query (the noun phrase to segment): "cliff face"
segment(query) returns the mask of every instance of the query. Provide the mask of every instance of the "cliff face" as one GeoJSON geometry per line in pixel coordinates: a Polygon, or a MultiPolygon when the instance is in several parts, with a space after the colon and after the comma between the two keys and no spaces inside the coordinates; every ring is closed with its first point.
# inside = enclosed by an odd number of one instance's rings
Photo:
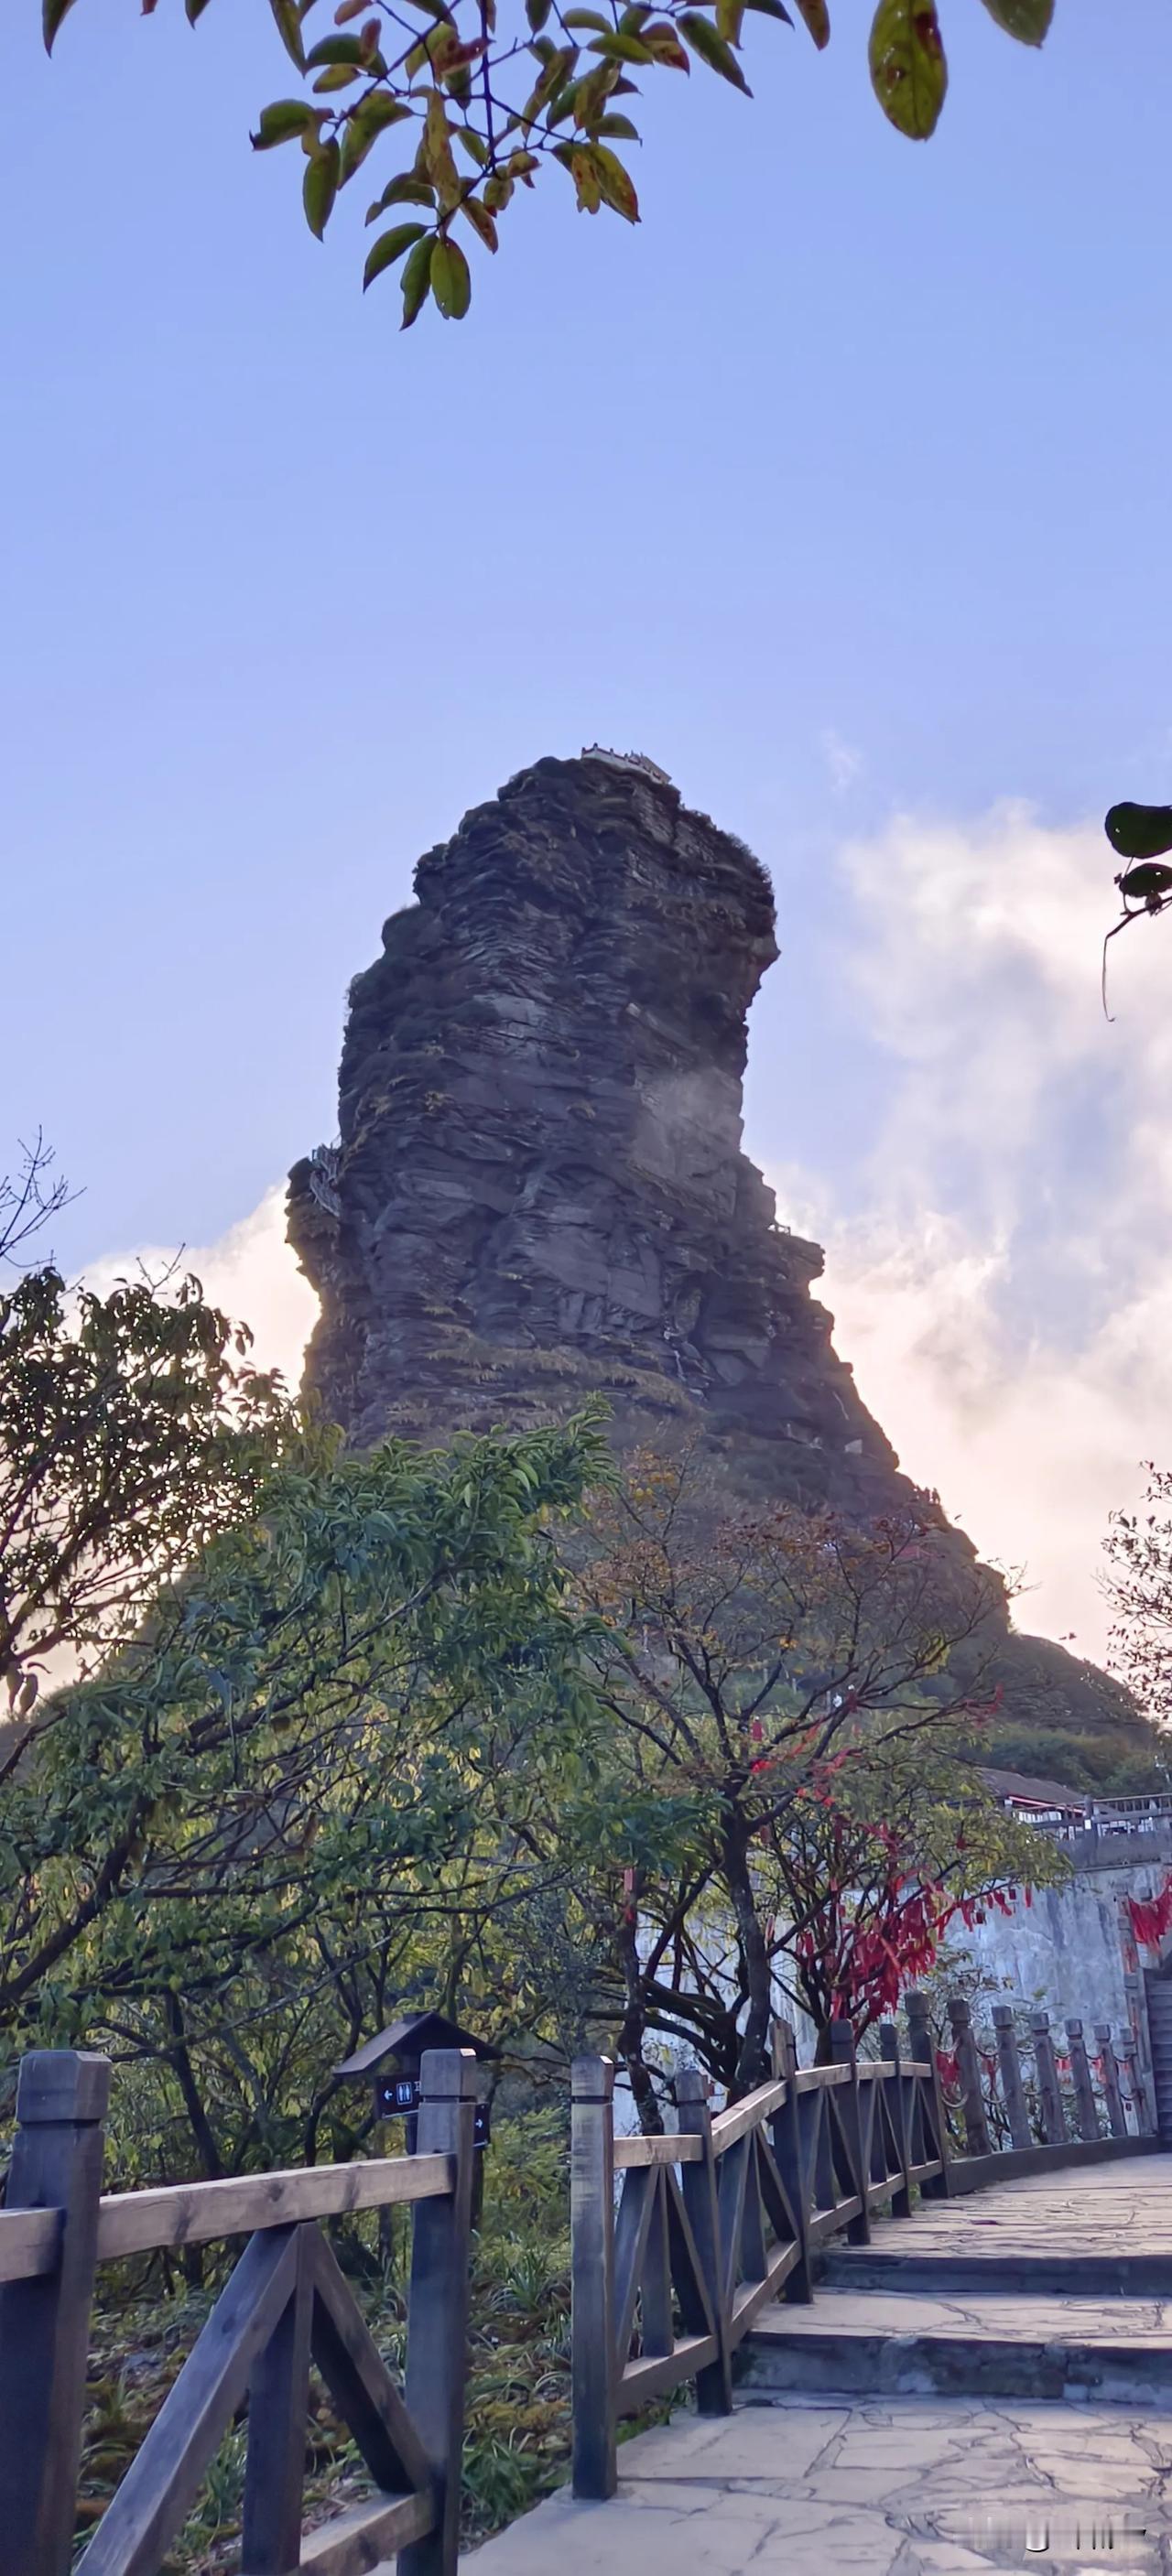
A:
{"type": "MultiPolygon", "coordinates": [[[[747,1009],[777,952],[770,881],[747,848],[697,814],[650,764],[594,754],[535,763],[418,864],[415,903],[385,923],[381,957],[353,983],[340,1075],[339,1144],[298,1163],[290,1179],[289,1238],[323,1305],[307,1358],[307,1381],[360,1446],[390,1431],[434,1440],[457,1428],[521,1427],[569,1412],[593,1389],[608,1396],[620,1445],[697,1433],[742,1498],[823,1501],[852,1516],[907,1506],[912,1491],[831,1343],[832,1320],[811,1293],[823,1254],[776,1222],[774,1195],[740,1149],[747,1009]]],[[[1049,1724],[1075,1699],[1122,1700],[1114,1685],[1047,1645],[1049,1724]]]]}
{"type": "Polygon", "coordinates": [[[327,1408],[364,1444],[390,1428],[413,1435],[547,1419],[597,1387],[614,1403],[621,1436],[648,1437],[699,1415],[714,1435],[777,1452],[768,1483],[862,1508],[880,1503],[896,1460],[830,1345],[831,1319],[809,1294],[823,1264],[820,1249],[776,1226],[774,1197],[740,1149],[747,1010],[776,951],[770,883],[748,849],[682,805],[675,788],[648,771],[600,757],[538,762],[418,866],[418,903],[385,924],[382,957],[353,983],[340,1078],[340,1153],[292,1174],[289,1235],[324,1305],[307,1369],[327,1408]]]}

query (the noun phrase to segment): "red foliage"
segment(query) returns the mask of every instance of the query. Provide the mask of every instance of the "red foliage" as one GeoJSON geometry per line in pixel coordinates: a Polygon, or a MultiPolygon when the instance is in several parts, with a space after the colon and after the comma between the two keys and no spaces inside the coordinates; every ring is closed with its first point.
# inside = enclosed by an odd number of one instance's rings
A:
{"type": "Polygon", "coordinates": [[[1172,1873],[1168,1873],[1159,1894],[1149,1901],[1128,1898],[1127,1905],[1132,1931],[1137,1944],[1158,1948],[1172,1924],[1172,1873]]]}

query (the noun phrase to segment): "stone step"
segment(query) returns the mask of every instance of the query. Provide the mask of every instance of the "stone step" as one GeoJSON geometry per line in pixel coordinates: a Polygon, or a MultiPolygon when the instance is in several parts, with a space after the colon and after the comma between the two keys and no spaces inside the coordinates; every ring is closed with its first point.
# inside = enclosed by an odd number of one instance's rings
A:
{"type": "Polygon", "coordinates": [[[763,2311],[741,2354],[740,2386],[751,2393],[829,2391],[1079,2400],[1167,2404],[1172,2396],[1172,2302],[1158,2297],[1076,2298],[974,2293],[938,2295],[831,2289],[819,2292],[812,2307],[776,2306],[763,2311]]]}
{"type": "Polygon", "coordinates": [[[819,2271],[819,2303],[827,2290],[850,2290],[856,2295],[872,2291],[952,2296],[996,2297],[1016,2293],[1042,2299],[1172,2298],[1172,2251],[1144,2253],[1036,2253],[885,2251],[873,2248],[837,2249],[825,2256],[819,2271]]]}

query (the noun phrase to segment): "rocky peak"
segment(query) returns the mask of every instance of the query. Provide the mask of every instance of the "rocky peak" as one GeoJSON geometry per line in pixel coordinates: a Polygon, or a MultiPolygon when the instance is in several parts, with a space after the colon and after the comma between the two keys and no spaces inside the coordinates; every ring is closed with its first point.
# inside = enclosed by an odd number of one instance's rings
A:
{"type": "Polygon", "coordinates": [[[391,1428],[415,1434],[549,1418],[597,1387],[614,1403],[619,1437],[655,1437],[682,1419],[700,1418],[713,1437],[775,1452],[768,1485],[860,1505],[892,1478],[896,1460],[830,1345],[830,1319],[810,1295],[822,1252],[777,1224],[774,1196],[740,1148],[748,1008],[777,950],[769,878],[745,845],[684,805],[666,775],[643,757],[592,750],[576,761],[540,760],[418,864],[415,903],[386,922],[381,956],[352,986],[340,1081],[340,1145],[292,1174],[289,1234],[324,1306],[308,1359],[310,1380],[360,1443],[391,1428]]]}
{"type": "MultiPolygon", "coordinates": [[[[777,1222],[774,1196],[740,1147],[748,1009],[777,951],[771,886],[763,868],[741,842],[689,808],[653,761],[594,748],[576,760],[540,759],[418,863],[415,902],[387,920],[379,958],[354,980],[340,1070],[339,1141],[296,1165],[290,1185],[289,1236],[323,1309],[307,1355],[307,1382],[359,1446],[392,1431],[424,1439],[557,1419],[595,1390],[609,1398],[619,1445],[695,1437],[739,1500],[824,1502],[851,1516],[922,1507],[832,1345],[832,1320],[812,1293],[824,1256],[777,1222]]],[[[1118,1739],[1142,1755],[1150,1739],[1125,1693],[1048,1641],[1017,1639],[1001,1624],[998,1669],[1015,1723],[1118,1739]]],[[[971,1564],[970,1542],[954,1531],[948,1543],[971,1564]]]]}

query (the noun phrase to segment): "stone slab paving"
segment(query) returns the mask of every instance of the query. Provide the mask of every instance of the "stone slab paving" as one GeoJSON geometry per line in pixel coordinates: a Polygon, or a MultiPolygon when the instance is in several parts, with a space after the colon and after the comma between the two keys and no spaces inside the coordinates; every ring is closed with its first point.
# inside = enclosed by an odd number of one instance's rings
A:
{"type": "Polygon", "coordinates": [[[784,2334],[788,2338],[886,2334],[1038,2342],[1076,2339],[1083,2344],[1111,2340],[1162,2345],[1172,2340],[1172,2300],[1073,2296],[1019,2296],[993,2293],[938,2296],[891,2291],[820,2288],[812,2306],[770,2305],[760,2311],[756,2332],[784,2334]]]}
{"type": "Polygon", "coordinates": [[[1147,2254],[1172,2256],[1172,2155],[1159,2154],[1067,2173],[1032,2176],[949,2201],[923,2201],[911,2221],[887,2220],[873,2223],[872,2247],[875,2252],[970,2259],[979,2253],[1039,2258],[1147,2254]]]}
{"type": "Polygon", "coordinates": [[[842,2403],[793,2398],[705,2421],[688,2414],[619,2448],[620,2495],[608,2504],[577,2504],[563,2491],[461,2562],[477,2576],[714,2576],[936,2576],[978,2576],[991,2569],[1101,2570],[1114,2563],[1128,2576],[1164,2576],[1172,2555],[1172,2410],[1134,2413],[1124,2408],[931,2400],[842,2403]]]}

